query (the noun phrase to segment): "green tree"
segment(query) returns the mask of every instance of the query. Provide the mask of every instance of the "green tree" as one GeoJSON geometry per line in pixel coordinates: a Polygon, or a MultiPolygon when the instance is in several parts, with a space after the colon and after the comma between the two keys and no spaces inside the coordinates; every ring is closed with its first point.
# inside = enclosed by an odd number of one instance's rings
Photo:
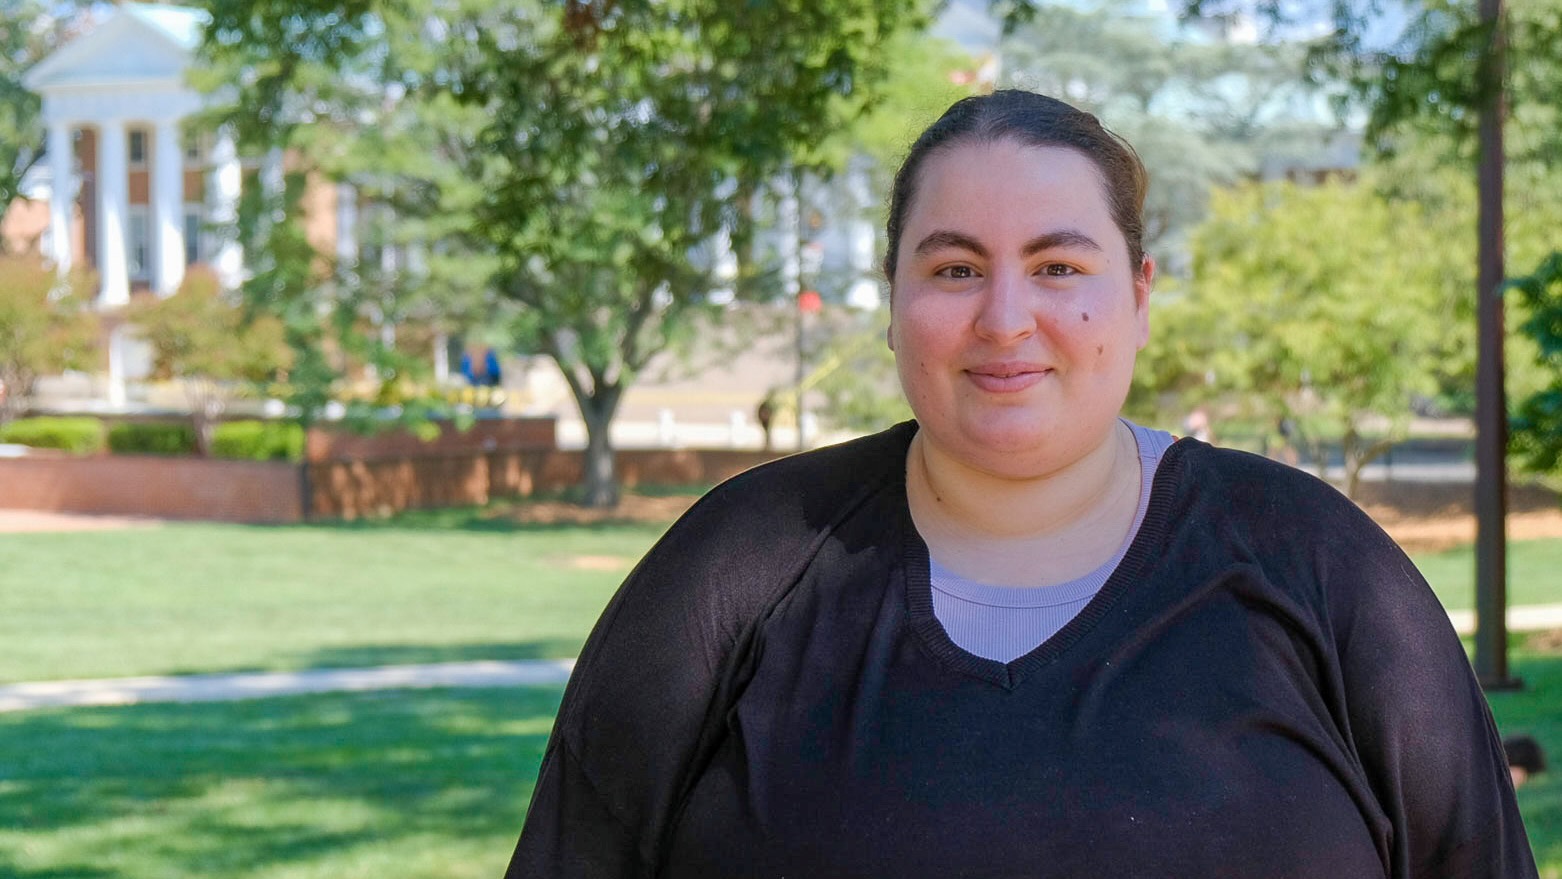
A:
{"type": "Polygon", "coordinates": [[[1546,377],[1541,386],[1522,396],[1514,408],[1511,444],[1529,470],[1554,478],[1562,474],[1562,253],[1552,253],[1529,274],[1512,280],[1510,288],[1528,309],[1528,316],[1521,324],[1521,331],[1535,343],[1533,362],[1541,367],[1546,377]]]}
{"type": "Polygon", "coordinates": [[[1209,219],[1194,235],[1195,280],[1181,301],[1170,305],[1174,325],[1205,327],[1182,362],[1201,364],[1211,387],[1249,405],[1249,415],[1270,423],[1289,417],[1311,438],[1339,437],[1344,452],[1347,494],[1355,494],[1362,468],[1387,450],[1406,433],[1412,396],[1435,393],[1439,354],[1448,349],[1451,320],[1464,293],[1459,255],[1441,247],[1422,205],[1387,199],[1366,183],[1334,182],[1308,189],[1285,183],[1246,186],[1216,194],[1209,219]]]}
{"type": "Polygon", "coordinates": [[[189,403],[198,452],[203,456],[211,453],[215,426],[233,398],[246,388],[273,383],[287,367],[287,351],[280,322],[268,314],[251,315],[224,293],[219,280],[212,272],[192,267],[174,296],[140,301],[127,313],[138,334],[151,347],[154,379],[181,381],[189,403]]]}
{"type": "Polygon", "coordinates": [[[469,228],[473,207],[483,192],[486,155],[478,149],[477,131],[487,122],[484,109],[458,100],[459,71],[478,32],[507,15],[476,4],[318,2],[290,3],[282,15],[266,0],[218,0],[199,55],[205,66],[197,83],[218,101],[207,122],[232,126],[246,154],[268,156],[270,169],[244,191],[239,227],[253,270],[243,289],[248,303],[279,318],[293,355],[286,396],[302,420],[312,421],[338,396],[353,365],[369,366],[381,384],[377,393],[348,405],[349,420],[362,427],[384,422],[386,411],[399,412],[398,423],[414,427],[439,408],[416,387],[427,372],[427,352],[411,356],[394,344],[393,327],[407,321],[452,334],[487,318],[493,257],[469,228]],[[309,185],[350,183],[360,204],[361,251],[342,259],[314,248],[304,229],[304,197],[309,185]]]}
{"type": "Polygon", "coordinates": [[[747,240],[748,197],[773,179],[817,158],[813,149],[860,112],[883,73],[885,40],[916,21],[916,5],[895,0],[846,0],[734,5],[706,0],[680,3],[567,4],[563,14],[534,22],[528,30],[487,35],[513,44],[488,54],[493,63],[476,82],[478,95],[490,103],[493,122],[484,141],[504,163],[480,215],[483,227],[504,262],[497,279],[500,293],[523,305],[525,333],[561,366],[588,428],[584,501],[593,506],[615,504],[618,493],[609,429],[622,394],[651,357],[690,331],[718,282],[714,243],[726,238],[741,252],[747,240]]]}
{"type": "MultiPolygon", "coordinates": [[[[44,138],[40,99],[22,84],[22,78],[31,67],[75,33],[80,21],[76,14],[81,6],[70,0],[47,2],[43,0],[0,0],[0,217],[18,196],[22,179],[43,156],[44,138]]],[[[0,237],[0,253],[4,252],[6,241],[0,237]]]]}
{"type": "Polygon", "coordinates": [[[1179,26],[1168,16],[1134,12],[1117,0],[1089,4],[1041,3],[1037,21],[1020,25],[1002,41],[1005,83],[1061,97],[1095,113],[1133,144],[1153,173],[1145,210],[1146,248],[1160,257],[1162,274],[1187,274],[1187,234],[1205,214],[1211,189],[1258,175],[1262,159],[1279,155],[1302,162],[1323,154],[1333,128],[1322,112],[1322,91],[1304,82],[1304,46],[1292,43],[1247,44],[1211,40],[1179,26]]]}
{"type": "Polygon", "coordinates": [[[62,278],[36,255],[0,255],[0,424],[4,424],[17,415],[33,392],[36,378],[86,366],[93,360],[97,324],[84,305],[93,278],[78,271],[62,278]]]}

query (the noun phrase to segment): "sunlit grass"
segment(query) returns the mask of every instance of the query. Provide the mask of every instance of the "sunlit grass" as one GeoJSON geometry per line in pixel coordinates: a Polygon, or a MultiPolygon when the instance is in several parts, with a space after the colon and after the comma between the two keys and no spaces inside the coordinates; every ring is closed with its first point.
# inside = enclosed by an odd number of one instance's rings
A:
{"type": "Polygon", "coordinates": [[[183,524],[127,531],[0,535],[0,681],[9,681],[264,669],[273,670],[451,660],[573,656],[618,583],[666,526],[622,525],[523,528],[485,520],[467,510],[378,525],[265,527],[183,524]]]}
{"type": "MultiPolygon", "coordinates": [[[[1508,597],[1510,605],[1562,603],[1562,539],[1553,538],[1509,542],[1508,547],[1508,597]]],[[[1448,609],[1469,609],[1474,607],[1475,574],[1474,551],[1471,545],[1463,545],[1439,553],[1417,554],[1411,557],[1448,609]]]]}
{"type": "Polygon", "coordinates": [[[60,877],[131,879],[480,879],[501,876],[522,820],[558,700],[558,689],[521,689],[393,692],[302,697],[200,705],[160,705],[0,714],[0,875],[21,879],[60,877]]]}

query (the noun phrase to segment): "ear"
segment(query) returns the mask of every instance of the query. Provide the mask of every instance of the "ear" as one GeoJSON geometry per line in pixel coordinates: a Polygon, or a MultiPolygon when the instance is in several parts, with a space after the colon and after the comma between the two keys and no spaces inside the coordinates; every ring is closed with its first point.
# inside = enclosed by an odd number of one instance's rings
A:
{"type": "Polygon", "coordinates": [[[1156,266],[1154,258],[1147,254],[1143,256],[1139,270],[1135,274],[1133,282],[1134,290],[1136,318],[1136,345],[1139,350],[1143,350],[1149,342],[1149,301],[1152,290],[1156,266]]]}

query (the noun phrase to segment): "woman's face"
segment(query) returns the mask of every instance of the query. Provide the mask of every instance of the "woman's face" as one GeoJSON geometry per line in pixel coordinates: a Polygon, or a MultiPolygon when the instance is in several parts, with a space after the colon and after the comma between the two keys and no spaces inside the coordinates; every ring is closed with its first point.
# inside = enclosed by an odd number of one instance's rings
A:
{"type": "Polygon", "coordinates": [[[902,385],[926,441],[966,464],[995,475],[1019,478],[1046,475],[1080,459],[1108,439],[1128,390],[1136,355],[1148,340],[1148,302],[1154,262],[1130,266],[1125,239],[1112,218],[1098,169],[1085,155],[1067,148],[1033,147],[1007,140],[958,146],[928,157],[907,215],[894,274],[890,336],[902,385]]]}

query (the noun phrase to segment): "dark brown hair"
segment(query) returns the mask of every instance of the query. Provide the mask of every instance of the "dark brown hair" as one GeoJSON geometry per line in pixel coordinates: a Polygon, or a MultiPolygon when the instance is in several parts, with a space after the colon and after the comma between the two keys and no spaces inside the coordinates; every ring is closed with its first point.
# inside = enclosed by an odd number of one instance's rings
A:
{"type": "Polygon", "coordinates": [[[886,229],[888,243],[884,266],[885,275],[892,285],[905,217],[916,194],[921,168],[932,154],[969,143],[992,143],[1011,139],[1027,146],[1070,148],[1082,154],[1097,167],[1101,175],[1110,212],[1127,243],[1131,271],[1137,271],[1143,259],[1143,208],[1149,177],[1133,146],[1104,127],[1095,116],[1051,97],[1020,90],[1000,90],[988,95],[968,97],[955,103],[915,141],[895,177],[886,229]]]}

